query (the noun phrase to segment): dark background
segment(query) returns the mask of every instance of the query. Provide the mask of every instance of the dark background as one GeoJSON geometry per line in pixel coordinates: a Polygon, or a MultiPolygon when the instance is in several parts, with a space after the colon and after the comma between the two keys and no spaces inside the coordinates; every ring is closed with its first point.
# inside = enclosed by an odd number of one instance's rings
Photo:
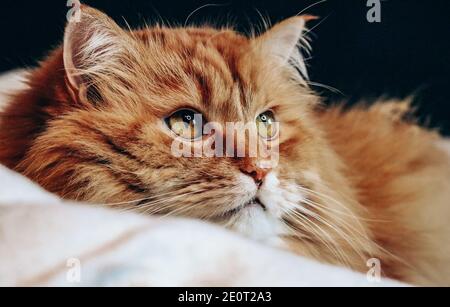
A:
{"type": "MultiPolygon", "coordinates": [[[[340,93],[317,87],[320,94],[328,101],[344,99],[352,103],[363,97],[371,99],[378,96],[403,97],[413,94],[421,122],[428,126],[437,128],[450,136],[450,100],[446,98],[450,86],[450,0],[382,0],[382,22],[371,24],[366,19],[366,0],[329,0],[308,9],[306,13],[322,16],[321,20],[312,23],[313,31],[313,58],[308,62],[311,80],[338,89],[340,93]]],[[[202,8],[190,17],[189,22],[201,23],[206,21],[222,24],[231,21],[241,31],[248,31],[252,25],[261,25],[260,13],[274,22],[293,15],[319,1],[299,0],[272,0],[256,1],[214,0],[202,1],[146,0],[96,1],[81,1],[102,10],[124,26],[126,21],[133,27],[151,22],[164,20],[173,23],[183,24],[190,13],[204,4],[211,3],[222,5],[202,8]]],[[[17,67],[34,65],[52,48],[61,42],[67,13],[66,0],[52,1],[2,1],[0,3],[0,72],[17,67]]]]}

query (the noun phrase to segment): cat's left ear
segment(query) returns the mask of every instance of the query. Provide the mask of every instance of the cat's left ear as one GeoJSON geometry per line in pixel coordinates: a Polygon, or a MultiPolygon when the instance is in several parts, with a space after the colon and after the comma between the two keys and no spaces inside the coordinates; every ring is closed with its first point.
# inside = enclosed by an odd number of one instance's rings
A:
{"type": "MultiPolygon", "coordinates": [[[[306,22],[318,19],[318,17],[309,15],[302,15],[289,18],[277,24],[260,36],[255,39],[256,49],[268,56],[273,56],[283,63],[287,63],[294,57],[294,61],[299,54],[298,48],[306,29],[306,22]]],[[[300,65],[302,63],[296,63],[300,65]]]]}

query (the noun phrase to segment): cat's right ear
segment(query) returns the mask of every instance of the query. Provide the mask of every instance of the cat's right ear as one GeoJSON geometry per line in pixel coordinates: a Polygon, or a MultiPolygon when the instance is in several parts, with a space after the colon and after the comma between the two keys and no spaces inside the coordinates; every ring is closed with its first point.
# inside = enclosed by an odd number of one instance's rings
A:
{"type": "Polygon", "coordinates": [[[79,14],[68,22],[65,31],[63,49],[63,58],[67,81],[72,90],[77,91],[81,90],[87,84],[93,81],[96,75],[106,72],[109,65],[118,60],[125,48],[126,44],[125,38],[126,34],[113,20],[103,13],[88,6],[82,5],[79,14]]]}

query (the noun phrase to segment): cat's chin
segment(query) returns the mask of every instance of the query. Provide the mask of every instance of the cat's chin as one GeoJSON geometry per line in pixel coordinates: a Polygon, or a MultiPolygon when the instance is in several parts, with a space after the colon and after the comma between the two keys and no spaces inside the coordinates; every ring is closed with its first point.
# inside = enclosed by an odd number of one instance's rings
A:
{"type": "Polygon", "coordinates": [[[275,242],[278,246],[280,242],[279,236],[283,233],[283,224],[279,219],[269,212],[267,210],[265,206],[256,199],[255,199],[238,210],[231,219],[233,220],[232,224],[230,228],[252,239],[267,242],[275,242]]]}
{"type": "Polygon", "coordinates": [[[224,213],[222,216],[229,219],[234,217],[242,213],[242,211],[248,210],[259,209],[266,210],[266,206],[258,199],[260,198],[254,198],[256,199],[252,199],[246,203],[236,208],[230,210],[224,213]]]}
{"type": "Polygon", "coordinates": [[[248,176],[241,176],[239,179],[241,188],[247,192],[246,202],[220,215],[220,219],[219,223],[252,239],[269,243],[275,242],[277,246],[280,246],[281,241],[280,237],[286,234],[286,228],[282,219],[281,208],[286,201],[278,179],[275,173],[271,172],[266,177],[264,184],[258,189],[253,180],[248,176]]]}

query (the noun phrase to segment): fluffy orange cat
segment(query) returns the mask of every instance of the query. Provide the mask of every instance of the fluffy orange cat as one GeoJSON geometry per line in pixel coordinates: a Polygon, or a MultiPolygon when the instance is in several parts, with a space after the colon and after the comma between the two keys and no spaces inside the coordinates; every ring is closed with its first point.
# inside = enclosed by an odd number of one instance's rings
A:
{"type": "MultiPolygon", "coordinates": [[[[104,204],[151,214],[172,214],[202,219],[215,222],[254,238],[324,262],[345,266],[364,272],[368,270],[367,260],[379,258],[383,276],[421,285],[450,285],[450,164],[448,154],[439,147],[442,137],[403,119],[409,108],[406,103],[381,103],[344,110],[339,107],[325,108],[307,85],[305,68],[298,47],[299,42],[304,45],[305,22],[313,17],[299,16],[285,20],[259,36],[246,37],[231,30],[202,27],[168,28],[159,26],[133,31],[124,30],[98,10],[82,6],[80,21],[68,22],[63,44],[29,74],[29,88],[16,95],[2,113],[0,135],[0,162],[32,179],[48,190],[68,199],[104,204]],[[260,136],[258,142],[268,141],[267,131],[278,143],[278,164],[256,156],[228,156],[176,157],[171,148],[175,138],[182,136],[192,148],[209,137],[193,120],[195,114],[201,114],[205,121],[223,124],[230,122],[259,122],[266,131],[266,136],[260,136]]],[[[219,128],[218,133],[228,140],[235,138],[219,128]]]]}

